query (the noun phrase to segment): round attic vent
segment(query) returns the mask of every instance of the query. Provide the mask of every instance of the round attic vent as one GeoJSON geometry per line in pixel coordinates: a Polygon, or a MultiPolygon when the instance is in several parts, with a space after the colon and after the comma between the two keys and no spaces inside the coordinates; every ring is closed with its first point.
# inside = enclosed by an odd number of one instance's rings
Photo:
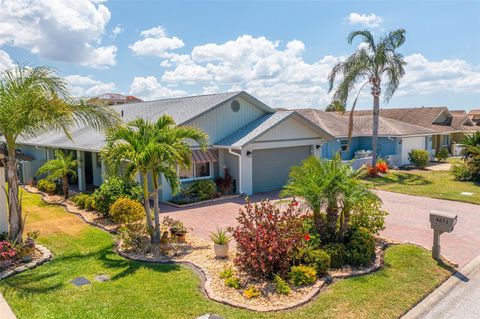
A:
{"type": "Polygon", "coordinates": [[[231,103],[231,108],[233,112],[238,112],[240,108],[240,102],[239,104],[238,100],[233,100],[231,103]]]}

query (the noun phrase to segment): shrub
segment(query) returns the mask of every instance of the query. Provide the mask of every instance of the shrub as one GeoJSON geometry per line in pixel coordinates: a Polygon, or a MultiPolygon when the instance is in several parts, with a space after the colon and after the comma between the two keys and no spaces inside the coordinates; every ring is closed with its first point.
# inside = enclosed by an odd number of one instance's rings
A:
{"type": "Polygon", "coordinates": [[[71,199],[76,206],[82,209],[85,209],[85,200],[91,195],[85,194],[78,194],[73,196],[72,195],[71,199]]]}
{"type": "Polygon", "coordinates": [[[96,210],[96,202],[94,197],[92,196],[94,195],[89,195],[85,198],[84,205],[84,209],[87,210],[96,210]]]}
{"type": "Polygon", "coordinates": [[[344,244],[342,243],[331,243],[324,246],[323,249],[327,252],[330,257],[330,266],[333,268],[340,268],[344,265],[346,264],[347,258],[347,250],[344,244]]]}
{"type": "Polygon", "coordinates": [[[216,195],[216,185],[213,181],[205,179],[201,180],[197,180],[192,183],[191,186],[193,188],[193,192],[200,200],[204,200],[213,199],[216,195]]]}
{"type": "Polygon", "coordinates": [[[301,261],[305,264],[309,266],[313,267],[318,275],[322,275],[326,274],[329,268],[331,263],[331,259],[327,252],[323,250],[319,249],[306,248],[306,249],[301,250],[300,257],[301,255],[301,261]]]}
{"type": "Polygon", "coordinates": [[[428,151],[421,149],[414,149],[409,153],[408,157],[410,162],[418,168],[424,168],[428,165],[429,161],[429,155],[428,151]]]}
{"type": "Polygon", "coordinates": [[[260,292],[258,288],[252,285],[251,284],[248,288],[243,291],[243,295],[248,299],[256,298],[256,297],[260,296],[260,292]]]}
{"type": "Polygon", "coordinates": [[[293,266],[290,271],[289,274],[289,278],[293,285],[298,286],[306,285],[311,284],[315,282],[317,274],[315,268],[314,268],[310,266],[302,265],[298,265],[300,266],[293,266]]]}
{"type": "Polygon", "coordinates": [[[234,273],[233,268],[229,266],[230,267],[225,267],[222,272],[221,272],[219,276],[220,276],[220,278],[224,279],[232,277],[234,273]]]}
{"type": "Polygon", "coordinates": [[[130,224],[122,225],[119,229],[118,233],[123,245],[127,249],[141,249],[145,247],[149,243],[149,239],[147,229],[145,225],[141,223],[132,223],[130,224]]]}
{"type": "Polygon", "coordinates": [[[51,195],[55,194],[56,193],[57,185],[53,182],[46,179],[42,179],[38,181],[37,186],[37,187],[40,191],[45,192],[51,195]]]}
{"type": "Polygon", "coordinates": [[[233,184],[233,178],[229,173],[229,172],[228,168],[224,168],[224,174],[223,178],[222,176],[217,177],[215,181],[216,185],[220,191],[223,195],[228,194],[232,192],[233,184]]]}
{"type": "Polygon", "coordinates": [[[447,147],[443,147],[439,149],[438,149],[435,154],[435,158],[439,161],[447,160],[446,159],[450,156],[449,149],[447,147]]]}
{"type": "Polygon", "coordinates": [[[238,276],[230,276],[232,277],[225,278],[224,282],[226,286],[231,288],[240,289],[241,287],[240,280],[238,276]]]}
{"type": "Polygon", "coordinates": [[[383,174],[387,174],[388,172],[388,163],[384,160],[381,159],[377,161],[375,167],[378,172],[383,174]]]}
{"type": "Polygon", "coordinates": [[[376,166],[373,166],[369,164],[366,164],[365,167],[366,172],[367,176],[371,178],[376,177],[377,177],[379,172],[376,166]]]}
{"type": "Polygon", "coordinates": [[[145,212],[143,206],[138,202],[125,197],[119,197],[110,208],[109,213],[112,219],[115,223],[122,224],[127,224],[139,221],[145,217],[145,212]]]}
{"type": "Polygon", "coordinates": [[[128,181],[115,177],[111,177],[107,180],[94,192],[93,197],[95,201],[95,207],[97,211],[107,217],[109,216],[110,207],[118,198],[123,197],[129,198],[133,200],[139,201],[142,197],[142,189],[135,183],[128,181]]]}
{"type": "Polygon", "coordinates": [[[454,176],[456,180],[465,181],[471,180],[472,176],[469,169],[467,164],[463,163],[459,163],[461,164],[454,164],[452,165],[450,170],[451,172],[454,176]]]}
{"type": "Polygon", "coordinates": [[[291,289],[285,280],[283,280],[280,276],[276,275],[274,277],[275,290],[278,294],[287,295],[290,293],[291,289]]]}
{"type": "Polygon", "coordinates": [[[348,256],[348,264],[355,266],[364,266],[370,264],[375,254],[375,239],[373,235],[365,228],[360,228],[351,230],[348,235],[348,242],[347,246],[348,256]]]}
{"type": "Polygon", "coordinates": [[[366,197],[354,206],[350,212],[349,225],[350,228],[357,229],[361,227],[368,229],[372,234],[377,234],[385,228],[385,218],[389,213],[383,210],[381,200],[376,197],[366,197]]]}
{"type": "Polygon", "coordinates": [[[290,265],[295,253],[303,242],[303,217],[301,212],[291,203],[286,210],[281,212],[275,205],[265,200],[260,203],[252,204],[248,199],[246,205],[240,211],[237,219],[238,225],[233,231],[233,236],[237,243],[237,253],[234,261],[238,269],[247,273],[255,277],[272,278],[274,274],[285,275],[288,271],[290,265]]]}

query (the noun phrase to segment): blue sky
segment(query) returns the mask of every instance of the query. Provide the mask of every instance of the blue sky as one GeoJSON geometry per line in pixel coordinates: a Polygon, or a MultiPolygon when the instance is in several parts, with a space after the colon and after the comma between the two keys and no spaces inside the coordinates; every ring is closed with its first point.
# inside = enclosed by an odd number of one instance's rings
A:
{"type": "MultiPolygon", "coordinates": [[[[273,107],[323,107],[331,100],[326,83],[328,73],[334,64],[355,50],[357,44],[348,46],[345,39],[350,31],[367,28],[378,35],[390,29],[403,28],[407,29],[407,41],[400,50],[408,62],[406,75],[395,97],[384,107],[445,105],[455,109],[467,109],[480,106],[480,1],[311,1],[303,2],[247,1],[241,2],[221,1],[98,1],[80,0],[64,1],[0,0],[0,68],[10,67],[13,62],[51,65],[56,67],[69,83],[75,95],[88,96],[106,92],[133,94],[145,99],[151,99],[243,89],[253,94],[273,107]]],[[[371,98],[365,93],[360,102],[360,108],[370,108],[371,98]]]]}

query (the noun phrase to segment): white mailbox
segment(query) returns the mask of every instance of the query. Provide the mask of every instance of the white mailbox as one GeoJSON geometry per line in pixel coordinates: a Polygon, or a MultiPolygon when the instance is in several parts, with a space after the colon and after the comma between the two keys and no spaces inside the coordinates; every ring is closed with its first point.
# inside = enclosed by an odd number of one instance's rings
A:
{"type": "Polygon", "coordinates": [[[441,212],[432,211],[430,214],[430,218],[431,228],[435,230],[437,230],[441,232],[452,232],[457,222],[457,215],[450,214],[441,212]]]}
{"type": "Polygon", "coordinates": [[[441,257],[440,250],[441,250],[440,243],[440,235],[445,232],[452,232],[457,222],[457,215],[441,212],[435,211],[430,212],[430,219],[431,227],[434,231],[432,251],[432,257],[436,260],[440,261],[441,257]]]}

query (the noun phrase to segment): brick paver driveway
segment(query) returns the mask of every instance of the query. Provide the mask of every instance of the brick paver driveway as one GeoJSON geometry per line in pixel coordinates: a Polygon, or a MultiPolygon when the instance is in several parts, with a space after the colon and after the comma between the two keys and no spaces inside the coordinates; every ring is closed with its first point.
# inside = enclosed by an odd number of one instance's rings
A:
{"type": "MultiPolygon", "coordinates": [[[[460,267],[472,260],[480,253],[480,205],[406,195],[382,191],[378,191],[379,196],[383,199],[385,209],[390,213],[386,220],[386,229],[382,232],[382,236],[399,241],[406,241],[418,244],[430,249],[432,244],[433,232],[430,228],[429,219],[430,210],[435,210],[458,214],[458,223],[453,233],[441,235],[442,254],[454,262],[458,263],[460,267]]],[[[220,227],[234,226],[239,209],[245,201],[241,198],[222,201],[212,204],[180,209],[164,204],[161,207],[163,213],[182,220],[187,226],[193,228],[193,232],[201,238],[208,239],[210,232],[220,227]]],[[[264,197],[278,199],[277,192],[252,196],[252,200],[257,201],[264,197]]]]}

